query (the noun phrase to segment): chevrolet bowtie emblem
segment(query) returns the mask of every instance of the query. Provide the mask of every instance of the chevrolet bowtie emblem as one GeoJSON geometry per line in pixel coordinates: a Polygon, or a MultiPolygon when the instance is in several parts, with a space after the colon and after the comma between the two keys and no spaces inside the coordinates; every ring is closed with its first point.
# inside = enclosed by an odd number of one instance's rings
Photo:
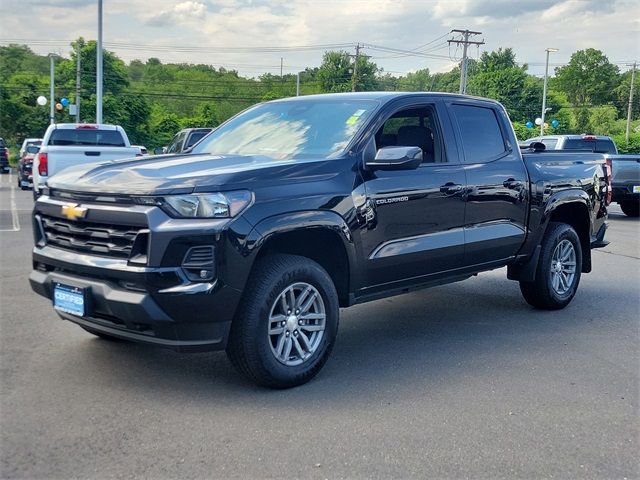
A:
{"type": "Polygon", "coordinates": [[[71,220],[75,220],[79,218],[84,218],[86,215],[88,209],[80,206],[77,204],[66,204],[62,206],[62,215],[71,220]]]}

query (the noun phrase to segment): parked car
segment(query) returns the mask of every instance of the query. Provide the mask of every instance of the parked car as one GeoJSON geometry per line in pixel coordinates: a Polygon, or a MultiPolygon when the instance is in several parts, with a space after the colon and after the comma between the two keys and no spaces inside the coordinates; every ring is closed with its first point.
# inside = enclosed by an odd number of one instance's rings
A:
{"type": "Polygon", "coordinates": [[[49,178],[68,167],[142,155],[140,149],[130,145],[128,138],[122,127],[113,125],[101,124],[67,124],[62,123],[50,125],[46,132],[39,152],[36,156],[33,163],[33,180],[34,198],[38,197],[49,178]]]}
{"type": "Polygon", "coordinates": [[[145,156],[149,155],[147,148],[141,145],[132,145],[132,147],[137,148],[141,151],[140,152],[141,156],[145,156]]]}
{"type": "Polygon", "coordinates": [[[624,214],[631,217],[640,217],[640,154],[626,154],[624,155],[606,155],[607,161],[611,166],[612,172],[612,200],[619,204],[624,214]]]}
{"type": "Polygon", "coordinates": [[[544,144],[547,150],[576,150],[587,151],[606,154],[618,154],[617,148],[613,139],[608,136],[587,135],[548,135],[536,137],[526,140],[527,144],[534,142],[540,142],[544,144]]]}
{"type": "Polygon", "coordinates": [[[19,158],[22,158],[26,150],[27,146],[32,145],[40,146],[42,143],[43,138],[25,138],[20,148],[19,153],[19,158]]]}
{"type": "Polygon", "coordinates": [[[214,128],[202,127],[200,128],[187,128],[182,130],[175,135],[170,143],[163,152],[155,152],[158,153],[179,153],[187,150],[198,142],[213,130],[214,128]]]}
{"type": "Polygon", "coordinates": [[[9,156],[9,152],[7,148],[3,138],[0,138],[0,173],[8,173],[10,170],[9,156]]]}
{"type": "Polygon", "coordinates": [[[525,300],[536,308],[553,310],[567,307],[576,293],[581,275],[592,271],[591,249],[605,245],[609,180],[603,155],[584,152],[520,151],[505,108],[494,101],[452,94],[373,92],[296,97],[256,105],[221,125],[188,153],[69,168],[54,177],[34,207],[35,243],[30,281],[35,292],[52,300],[56,313],[98,336],[129,340],[182,351],[225,349],[237,369],[257,384],[278,388],[300,385],[315,376],[329,357],[338,331],[339,308],[435,285],[463,280],[480,272],[507,266],[508,278],[518,281],[525,300]]]}
{"type": "Polygon", "coordinates": [[[18,163],[18,167],[17,184],[20,189],[27,190],[33,186],[33,179],[32,168],[34,159],[41,147],[30,143],[26,148],[18,163]]]}

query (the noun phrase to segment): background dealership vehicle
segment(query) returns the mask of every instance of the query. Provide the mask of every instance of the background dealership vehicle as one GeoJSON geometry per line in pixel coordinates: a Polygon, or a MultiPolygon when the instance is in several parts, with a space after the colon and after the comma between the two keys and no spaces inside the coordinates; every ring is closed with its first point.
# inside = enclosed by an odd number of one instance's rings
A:
{"type": "Polygon", "coordinates": [[[40,146],[42,143],[43,138],[25,138],[20,148],[19,153],[19,157],[21,158],[24,154],[26,150],[27,146],[32,145],[40,146]]]}
{"type": "Polygon", "coordinates": [[[34,209],[35,239],[31,285],[36,292],[52,300],[58,315],[101,337],[132,340],[183,351],[225,349],[235,366],[254,382],[271,387],[290,387],[309,381],[322,367],[332,350],[338,327],[339,308],[429,286],[463,280],[482,271],[508,266],[508,278],[519,281],[524,299],[536,308],[561,309],[575,296],[581,274],[592,271],[591,248],[603,246],[609,181],[603,155],[583,152],[520,151],[505,109],[495,101],[457,95],[385,92],[305,96],[256,105],[216,129],[188,154],[121,161],[66,170],[53,178],[34,209]]]}
{"type": "Polygon", "coordinates": [[[23,190],[27,190],[32,187],[33,181],[32,171],[33,161],[40,148],[38,145],[30,144],[26,148],[19,160],[17,170],[17,186],[23,190]]]}
{"type": "Polygon", "coordinates": [[[141,154],[139,148],[131,146],[128,138],[122,127],[113,125],[101,124],[67,124],[62,123],[50,125],[45,133],[40,150],[33,161],[34,197],[39,195],[48,178],[68,167],[90,163],[101,162],[116,159],[131,157],[141,154]]]}
{"type": "Polygon", "coordinates": [[[613,201],[619,203],[622,210],[627,216],[636,217],[640,216],[640,154],[627,154],[625,155],[606,155],[607,161],[611,166],[612,172],[612,191],[613,201]]]}
{"type": "Polygon", "coordinates": [[[180,153],[190,148],[212,131],[214,128],[202,127],[197,128],[187,128],[182,130],[175,135],[169,145],[164,150],[155,153],[180,153]]]}
{"type": "Polygon", "coordinates": [[[7,149],[3,138],[0,138],[0,173],[8,173],[10,170],[9,158],[9,153],[7,149]]]}
{"type": "Polygon", "coordinates": [[[618,154],[617,148],[612,138],[608,136],[585,135],[548,135],[536,137],[526,140],[527,144],[534,142],[540,142],[544,144],[547,150],[574,150],[589,151],[597,153],[610,154],[618,154]]]}

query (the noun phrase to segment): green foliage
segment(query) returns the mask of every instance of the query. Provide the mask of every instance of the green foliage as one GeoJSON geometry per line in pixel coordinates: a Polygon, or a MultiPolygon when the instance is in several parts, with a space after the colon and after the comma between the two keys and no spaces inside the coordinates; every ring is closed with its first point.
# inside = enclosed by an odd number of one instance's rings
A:
{"type": "Polygon", "coordinates": [[[580,106],[605,104],[613,100],[615,88],[619,85],[619,70],[617,66],[610,63],[607,57],[601,51],[591,48],[574,52],[568,65],[556,69],[556,77],[552,83],[559,90],[565,93],[572,103],[580,106]]]}
{"type": "Polygon", "coordinates": [[[617,146],[619,153],[624,154],[640,154],[640,131],[629,134],[629,142],[626,142],[625,135],[624,133],[617,134],[612,136],[617,146]]]}
{"type": "MultiPolygon", "coordinates": [[[[157,58],[131,61],[128,65],[111,52],[104,51],[104,121],[123,125],[133,143],[141,143],[150,148],[166,145],[178,130],[185,127],[216,126],[255,103],[296,95],[296,74],[264,73],[257,78],[241,77],[237,71],[200,64],[164,64],[157,58]]],[[[561,123],[557,128],[548,128],[546,133],[593,133],[612,134],[623,141],[631,74],[627,72],[620,74],[601,51],[588,49],[574,53],[568,66],[557,69],[557,78],[551,78],[547,95],[547,123],[555,119],[561,123]]],[[[49,123],[49,106],[35,105],[38,95],[49,97],[49,58],[35,54],[26,46],[13,44],[0,47],[0,135],[11,145],[28,136],[41,136],[49,123]]],[[[539,128],[526,129],[525,123],[541,116],[542,79],[528,74],[526,65],[519,64],[512,48],[483,53],[479,59],[468,61],[468,93],[497,99],[506,106],[519,139],[523,140],[539,134],[539,128]]],[[[357,67],[357,90],[426,91],[459,92],[460,67],[442,73],[431,73],[426,67],[400,77],[381,70],[367,55],[360,55],[357,67]]],[[[67,58],[56,58],[56,100],[65,96],[75,103],[76,61],[76,46],[81,45],[81,120],[89,122],[95,121],[95,69],[96,43],[79,38],[71,47],[67,58]]],[[[352,88],[354,56],[346,51],[327,51],[320,66],[306,69],[300,73],[300,94],[305,95],[328,92],[349,92],[352,88]]],[[[633,118],[640,116],[640,75],[637,74],[633,118]]],[[[56,122],[73,121],[67,111],[55,112],[56,122]]],[[[637,132],[626,149],[637,149],[637,132]]]]}

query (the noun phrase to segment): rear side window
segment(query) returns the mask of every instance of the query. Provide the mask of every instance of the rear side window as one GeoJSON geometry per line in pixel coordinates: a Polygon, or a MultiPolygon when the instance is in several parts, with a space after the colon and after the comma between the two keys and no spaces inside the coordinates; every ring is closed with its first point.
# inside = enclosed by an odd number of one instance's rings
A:
{"type": "Polygon", "coordinates": [[[124,147],[125,143],[121,133],[115,130],[81,129],[57,129],[52,131],[49,141],[49,145],[54,146],[97,146],[124,147]]]}
{"type": "Polygon", "coordinates": [[[545,146],[547,151],[548,150],[554,150],[558,142],[558,140],[556,139],[544,139],[541,141],[545,146]]]}
{"type": "Polygon", "coordinates": [[[483,107],[464,105],[453,105],[452,111],[458,124],[464,151],[465,158],[467,163],[474,163],[490,161],[506,151],[503,136],[497,118],[493,109],[483,107]]]}

